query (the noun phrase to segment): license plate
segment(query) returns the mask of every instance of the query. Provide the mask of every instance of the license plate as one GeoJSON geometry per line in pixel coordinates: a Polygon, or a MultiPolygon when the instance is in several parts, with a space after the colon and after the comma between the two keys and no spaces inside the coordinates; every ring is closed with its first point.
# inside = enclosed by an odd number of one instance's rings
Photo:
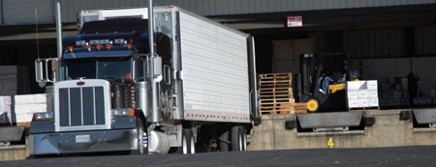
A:
{"type": "Polygon", "coordinates": [[[89,143],[91,142],[90,135],[88,134],[84,134],[86,135],[76,135],[75,138],[75,142],[78,143],[89,143]]]}

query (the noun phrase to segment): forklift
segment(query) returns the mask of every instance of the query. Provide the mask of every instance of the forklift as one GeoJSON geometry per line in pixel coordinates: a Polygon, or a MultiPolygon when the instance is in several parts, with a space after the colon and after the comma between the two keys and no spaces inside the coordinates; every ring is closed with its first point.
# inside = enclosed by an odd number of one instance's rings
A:
{"type": "Polygon", "coordinates": [[[309,112],[340,111],[346,111],[346,81],[357,78],[357,74],[352,68],[350,60],[348,55],[343,53],[325,53],[321,54],[300,54],[300,74],[297,74],[296,79],[296,86],[298,101],[307,103],[307,109],[309,112]],[[328,76],[332,81],[328,85],[327,90],[323,90],[322,86],[324,79],[328,76]],[[353,75],[353,78],[349,77],[353,75]]]}

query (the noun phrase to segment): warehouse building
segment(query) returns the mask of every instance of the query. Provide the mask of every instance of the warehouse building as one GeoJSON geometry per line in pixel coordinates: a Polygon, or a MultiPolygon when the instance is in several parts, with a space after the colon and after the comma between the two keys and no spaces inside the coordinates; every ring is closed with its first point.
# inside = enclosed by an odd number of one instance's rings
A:
{"type": "MultiPolygon", "coordinates": [[[[380,106],[397,106],[406,105],[405,86],[405,78],[411,71],[421,78],[418,82],[419,92],[418,104],[424,105],[436,105],[436,77],[434,73],[436,61],[436,0],[154,0],[156,6],[175,5],[253,35],[256,41],[257,73],[286,72],[299,73],[299,55],[303,53],[322,53],[341,52],[349,54],[355,67],[359,68],[363,79],[378,80],[380,91],[380,106]]],[[[0,0],[0,48],[1,52],[0,71],[0,95],[4,95],[43,92],[34,80],[33,61],[39,57],[56,57],[55,21],[54,8],[56,0],[0,0]]],[[[147,0],[60,0],[62,11],[63,36],[76,33],[77,12],[81,10],[147,7],[147,0]]]]}

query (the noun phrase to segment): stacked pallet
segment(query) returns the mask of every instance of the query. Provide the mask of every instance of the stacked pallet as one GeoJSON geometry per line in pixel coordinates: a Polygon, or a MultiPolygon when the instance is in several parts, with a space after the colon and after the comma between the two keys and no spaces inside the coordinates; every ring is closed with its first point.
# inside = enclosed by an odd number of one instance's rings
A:
{"type": "MultiPolygon", "coordinates": [[[[293,95],[292,84],[292,73],[274,73],[270,74],[259,74],[259,90],[260,114],[281,114],[298,113],[302,113],[301,104],[295,102],[293,95]]],[[[306,112],[305,108],[304,112],[306,112]]]]}

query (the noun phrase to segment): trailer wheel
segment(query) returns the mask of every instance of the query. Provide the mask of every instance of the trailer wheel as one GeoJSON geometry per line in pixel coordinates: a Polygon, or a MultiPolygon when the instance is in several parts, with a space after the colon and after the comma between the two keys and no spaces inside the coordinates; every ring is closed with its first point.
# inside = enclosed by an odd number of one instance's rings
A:
{"type": "Polygon", "coordinates": [[[191,129],[183,129],[182,134],[182,145],[179,149],[178,152],[184,154],[195,154],[195,141],[193,133],[191,129]]]}
{"type": "Polygon", "coordinates": [[[143,130],[145,129],[143,124],[141,120],[142,119],[137,119],[137,150],[134,150],[130,153],[135,154],[146,154],[148,151],[148,136],[146,132],[143,130]]]}
{"type": "Polygon", "coordinates": [[[196,152],[195,145],[195,141],[193,133],[194,132],[190,129],[185,129],[185,132],[188,145],[188,154],[195,154],[196,152]]]}
{"type": "Polygon", "coordinates": [[[246,139],[245,128],[241,126],[233,126],[231,130],[231,139],[232,151],[245,151],[247,143],[246,145],[247,140],[246,139]]]}
{"type": "Polygon", "coordinates": [[[247,151],[247,138],[246,131],[245,127],[242,126],[241,128],[242,142],[242,151],[247,151]]]}

